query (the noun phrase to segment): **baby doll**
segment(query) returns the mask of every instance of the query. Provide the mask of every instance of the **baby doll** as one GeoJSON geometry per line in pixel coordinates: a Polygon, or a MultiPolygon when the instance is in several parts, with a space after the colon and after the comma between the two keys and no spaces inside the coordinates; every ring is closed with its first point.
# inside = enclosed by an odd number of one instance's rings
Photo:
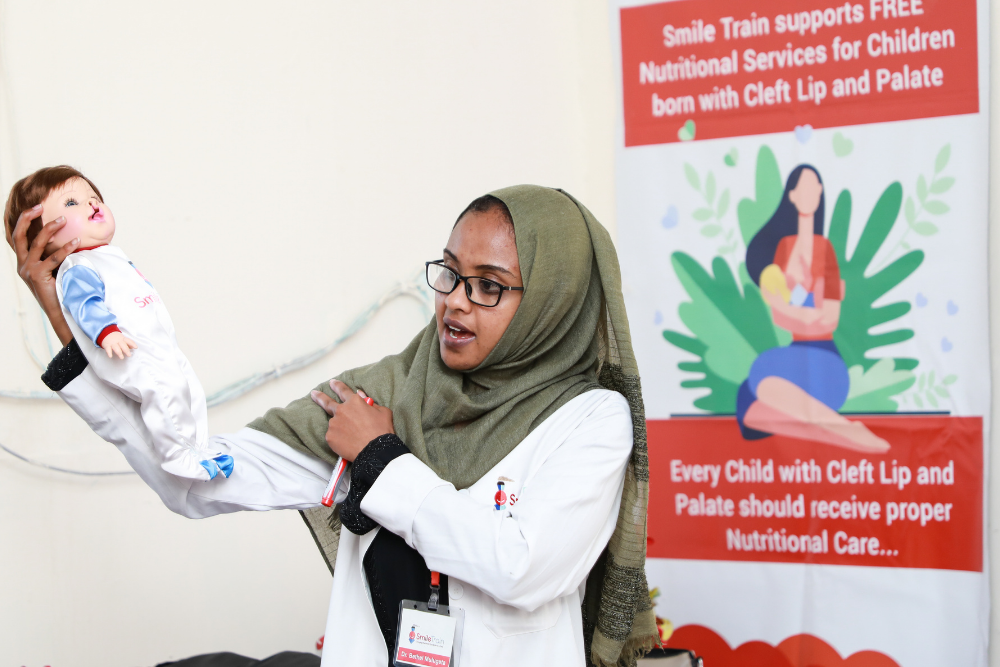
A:
{"type": "MultiPolygon", "coordinates": [[[[56,281],[58,297],[73,336],[99,378],[141,404],[140,412],[165,471],[184,478],[207,481],[221,473],[228,478],[233,471],[233,458],[208,449],[206,396],[190,364],[177,345],[174,327],[160,296],[119,247],[109,245],[115,232],[115,220],[95,185],[74,168],[63,166],[44,168],[17,182],[10,193],[5,214],[8,225],[26,210],[40,203],[43,223],[62,217],[66,221],[45,249],[46,256],[76,237],[80,248],[66,258],[59,267],[56,281]]],[[[29,242],[38,229],[29,229],[29,242]]]]}

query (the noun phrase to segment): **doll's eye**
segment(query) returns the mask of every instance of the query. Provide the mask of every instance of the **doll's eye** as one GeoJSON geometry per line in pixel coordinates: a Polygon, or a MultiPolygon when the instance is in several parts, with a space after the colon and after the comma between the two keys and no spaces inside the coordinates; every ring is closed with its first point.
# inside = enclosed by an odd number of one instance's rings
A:
{"type": "Polygon", "coordinates": [[[78,202],[73,198],[67,199],[64,205],[67,206],[78,205],[78,202]]]}

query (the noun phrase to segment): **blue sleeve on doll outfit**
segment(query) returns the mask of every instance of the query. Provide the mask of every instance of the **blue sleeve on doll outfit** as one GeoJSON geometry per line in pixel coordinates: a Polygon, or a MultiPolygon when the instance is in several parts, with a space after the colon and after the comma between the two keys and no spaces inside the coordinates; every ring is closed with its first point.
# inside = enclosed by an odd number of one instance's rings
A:
{"type": "Polygon", "coordinates": [[[104,330],[117,324],[117,319],[107,308],[104,301],[105,287],[97,272],[90,268],[82,265],[71,266],[64,274],[62,281],[63,305],[88,338],[97,346],[99,337],[104,330]]]}

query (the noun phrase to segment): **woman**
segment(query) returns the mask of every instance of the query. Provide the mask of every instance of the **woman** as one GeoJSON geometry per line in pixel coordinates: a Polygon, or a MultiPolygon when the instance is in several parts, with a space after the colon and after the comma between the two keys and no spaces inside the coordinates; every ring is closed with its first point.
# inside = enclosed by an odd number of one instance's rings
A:
{"type": "Polygon", "coordinates": [[[213,437],[213,444],[235,458],[238,473],[221,485],[200,485],[161,472],[133,403],[101,384],[85,367],[54,301],[50,274],[69,247],[43,262],[39,252],[59,225],[47,224],[29,248],[23,234],[31,220],[19,220],[13,239],[20,271],[66,344],[43,379],[105,439],[116,444],[133,467],[171,509],[192,518],[245,509],[302,509],[334,574],[324,664],[391,665],[400,599],[427,600],[432,570],[440,572],[442,600],[466,610],[461,665],[615,665],[651,648],[657,636],[644,575],[646,502],[648,487],[644,419],[637,372],[630,345],[616,254],[607,233],[583,206],[559,190],[517,185],[476,200],[458,219],[441,259],[428,264],[428,283],[437,291],[435,319],[399,354],[343,375],[283,409],[274,409],[238,433],[213,437]],[[317,507],[337,454],[353,461],[350,491],[338,515],[317,507]]]}
{"type": "Polygon", "coordinates": [[[737,418],[745,439],[759,439],[774,434],[821,442],[859,451],[881,453],[889,449],[889,443],[870,432],[862,423],[849,421],[837,412],[847,399],[850,382],[846,366],[833,340],[839,321],[844,289],[834,248],[824,236],[824,199],[822,182],[816,168],[800,164],[788,177],[781,203],[770,219],[751,240],[747,250],[746,268],[770,307],[774,323],[793,334],[790,346],[769,349],[759,355],[737,394],[737,418]]]}

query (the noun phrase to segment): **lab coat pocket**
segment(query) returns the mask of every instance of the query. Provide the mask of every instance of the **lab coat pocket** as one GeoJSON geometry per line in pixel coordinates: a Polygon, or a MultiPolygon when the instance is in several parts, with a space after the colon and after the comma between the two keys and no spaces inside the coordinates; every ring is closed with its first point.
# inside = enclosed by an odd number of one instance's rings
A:
{"type": "Polygon", "coordinates": [[[559,618],[562,608],[562,599],[551,600],[530,613],[509,605],[497,603],[488,597],[484,596],[483,622],[498,639],[514,635],[546,630],[555,625],[559,618]]]}

